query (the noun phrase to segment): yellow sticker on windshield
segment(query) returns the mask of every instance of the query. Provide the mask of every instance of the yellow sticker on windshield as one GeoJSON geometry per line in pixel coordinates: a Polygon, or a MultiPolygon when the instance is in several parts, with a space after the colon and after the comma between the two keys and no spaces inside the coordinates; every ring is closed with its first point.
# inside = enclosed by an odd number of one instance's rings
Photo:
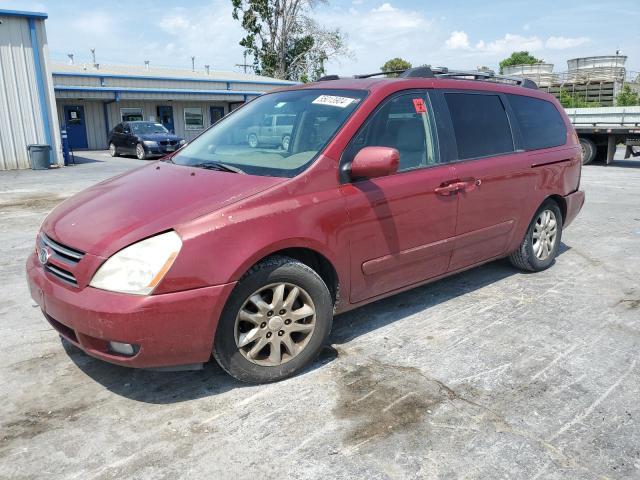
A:
{"type": "Polygon", "coordinates": [[[342,108],[345,108],[351,104],[356,101],[356,99],[347,97],[336,96],[326,95],[321,95],[312,102],[313,104],[331,106],[342,108]]]}

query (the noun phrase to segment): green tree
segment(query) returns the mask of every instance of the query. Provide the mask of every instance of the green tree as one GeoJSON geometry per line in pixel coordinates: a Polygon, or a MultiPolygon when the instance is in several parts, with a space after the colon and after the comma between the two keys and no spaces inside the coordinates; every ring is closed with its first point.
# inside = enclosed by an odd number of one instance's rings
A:
{"type": "Polygon", "coordinates": [[[615,100],[616,106],[635,106],[640,105],[640,94],[632,89],[629,84],[624,84],[620,92],[616,96],[615,100]]]}
{"type": "Polygon", "coordinates": [[[325,74],[325,61],[349,54],[343,33],[338,29],[328,29],[319,25],[311,16],[312,11],[317,4],[326,0],[231,0],[233,9],[233,18],[240,21],[247,35],[239,42],[254,59],[254,70],[258,74],[289,80],[304,81],[314,80],[325,74]]]}
{"type": "Polygon", "coordinates": [[[570,93],[565,89],[561,89],[559,93],[559,100],[562,106],[566,108],[577,108],[596,107],[600,107],[601,105],[599,102],[587,101],[585,97],[581,96],[576,93],[570,93]]]}
{"type": "Polygon", "coordinates": [[[501,75],[504,71],[504,67],[515,65],[528,64],[542,63],[544,60],[536,58],[527,51],[519,51],[517,52],[513,52],[509,57],[502,60],[499,64],[500,70],[501,75]]]}
{"type": "MultiPolygon", "coordinates": [[[[395,71],[406,70],[412,67],[411,63],[401,58],[397,57],[392,59],[391,59],[386,62],[380,68],[382,72],[391,72],[395,71]]],[[[386,77],[397,77],[398,73],[389,73],[386,77]]]]}

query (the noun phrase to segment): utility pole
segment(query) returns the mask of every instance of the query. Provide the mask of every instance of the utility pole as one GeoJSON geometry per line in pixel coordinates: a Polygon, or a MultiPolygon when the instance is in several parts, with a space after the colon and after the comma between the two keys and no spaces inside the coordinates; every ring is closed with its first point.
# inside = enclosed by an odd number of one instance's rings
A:
{"type": "Polygon", "coordinates": [[[247,71],[247,68],[252,66],[247,64],[247,52],[245,51],[243,55],[244,59],[243,63],[241,64],[235,64],[235,66],[242,67],[243,67],[244,72],[246,75],[247,71]]]}

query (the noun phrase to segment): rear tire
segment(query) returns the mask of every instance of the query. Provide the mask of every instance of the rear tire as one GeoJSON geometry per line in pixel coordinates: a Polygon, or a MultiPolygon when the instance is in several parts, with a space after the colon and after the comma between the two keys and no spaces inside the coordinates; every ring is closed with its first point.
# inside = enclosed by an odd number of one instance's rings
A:
{"type": "Polygon", "coordinates": [[[597,152],[597,148],[594,142],[590,139],[581,137],[579,140],[582,150],[582,164],[587,165],[591,163],[595,159],[597,152]]]}
{"type": "Polygon", "coordinates": [[[525,271],[538,272],[550,267],[558,253],[561,240],[563,221],[562,214],[556,202],[552,200],[546,200],[533,216],[523,240],[517,250],[510,255],[509,259],[513,266],[525,271]]]}
{"type": "Polygon", "coordinates": [[[251,148],[257,148],[259,144],[258,137],[254,134],[250,134],[248,138],[248,143],[251,148]]]}
{"type": "Polygon", "coordinates": [[[251,383],[266,383],[281,380],[298,372],[313,361],[319,353],[330,332],[333,318],[333,304],[328,288],[319,275],[308,266],[292,258],[284,256],[274,256],[257,264],[240,279],[223,310],[215,335],[213,355],[221,367],[238,380],[251,383]]]}

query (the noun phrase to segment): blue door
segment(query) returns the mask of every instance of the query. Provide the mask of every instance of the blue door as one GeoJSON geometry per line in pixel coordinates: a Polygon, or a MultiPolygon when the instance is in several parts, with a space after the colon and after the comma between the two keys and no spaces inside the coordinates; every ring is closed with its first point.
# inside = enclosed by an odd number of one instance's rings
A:
{"type": "Polygon", "coordinates": [[[210,109],[210,124],[212,125],[224,117],[224,107],[215,106],[211,106],[210,109]]]}
{"type": "Polygon", "coordinates": [[[174,127],[173,106],[158,106],[157,108],[158,120],[164,127],[172,133],[175,133],[174,127]]]}
{"type": "Polygon", "coordinates": [[[76,106],[64,105],[64,121],[66,128],[69,145],[72,149],[88,149],[84,110],[83,106],[76,106]]]}

